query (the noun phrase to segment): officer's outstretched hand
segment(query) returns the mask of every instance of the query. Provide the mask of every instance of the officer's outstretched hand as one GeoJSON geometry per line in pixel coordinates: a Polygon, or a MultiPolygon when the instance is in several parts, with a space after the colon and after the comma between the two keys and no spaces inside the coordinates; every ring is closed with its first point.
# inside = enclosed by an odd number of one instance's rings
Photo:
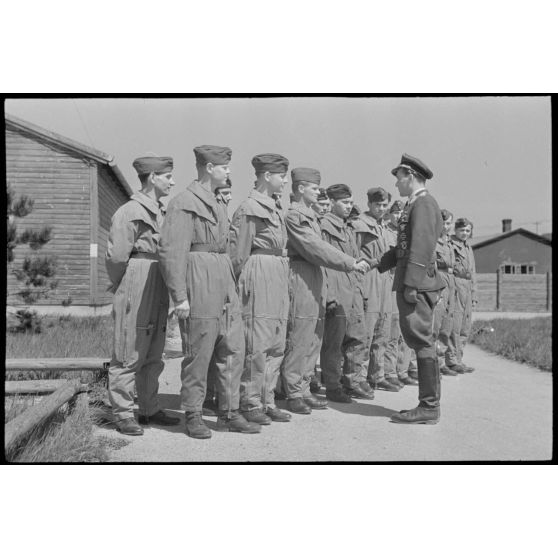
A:
{"type": "Polygon", "coordinates": [[[416,288],[405,286],[403,294],[405,301],[410,304],[418,304],[417,290],[416,288]]]}
{"type": "Polygon", "coordinates": [[[365,260],[362,259],[354,263],[353,270],[362,273],[366,273],[370,270],[370,266],[369,265],[365,260]]]}
{"type": "Polygon", "coordinates": [[[189,302],[190,301],[186,300],[181,303],[180,304],[175,306],[175,311],[176,317],[180,320],[184,320],[189,317],[190,311],[190,307],[189,302]]]}

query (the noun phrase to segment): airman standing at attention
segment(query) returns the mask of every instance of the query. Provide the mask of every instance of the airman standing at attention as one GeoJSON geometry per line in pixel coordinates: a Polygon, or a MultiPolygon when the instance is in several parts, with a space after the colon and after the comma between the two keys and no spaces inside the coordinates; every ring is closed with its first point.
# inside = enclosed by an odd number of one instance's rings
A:
{"type": "MultiPolygon", "coordinates": [[[[218,416],[218,406],[216,392],[215,368],[210,366],[208,370],[206,393],[202,409],[202,414],[205,416],[218,416]]],[[[215,197],[218,203],[223,205],[229,225],[231,221],[228,211],[228,206],[232,198],[232,183],[229,176],[227,178],[224,186],[215,190],[215,197]]]]}
{"type": "Polygon", "coordinates": [[[116,211],[112,219],[105,261],[113,292],[113,316],[115,320],[113,352],[108,374],[109,378],[108,395],[117,424],[117,430],[126,435],[143,435],[143,428],[134,420],[134,385],[137,391],[140,424],[174,425],[179,423],[179,419],[165,414],[159,407],[157,396],[159,384],[158,379],[164,367],[162,356],[165,344],[168,307],[168,292],[160,272],[158,250],[162,217],[160,199],[168,194],[174,183],[172,175],[173,158],[151,156],[134,159],[133,165],[137,172],[141,183],[141,190],[116,211]]]}
{"type": "MultiPolygon", "coordinates": [[[[322,376],[326,389],[326,399],[341,403],[352,403],[351,396],[364,399],[374,399],[374,392],[367,382],[363,367],[367,351],[367,335],[364,317],[364,287],[362,277],[355,271],[346,272],[325,268],[327,287],[326,309],[323,339],[320,356],[322,376]]],[[[355,259],[359,259],[359,251],[354,232],[348,221],[353,205],[352,190],[346,184],[336,184],[328,187],[326,191],[331,203],[331,211],[323,216],[321,223],[322,237],[331,245],[355,259]]]]}
{"type": "Polygon", "coordinates": [[[234,213],[230,230],[230,253],[234,271],[238,279],[246,348],[244,367],[240,390],[240,404],[242,413],[248,421],[266,425],[273,421],[288,422],[292,416],[275,407],[274,390],[278,379],[280,366],[284,354],[289,306],[289,267],[286,248],[287,234],[283,215],[276,202],[275,195],[280,195],[287,180],[288,159],[280,155],[267,153],[255,156],[252,160],[257,179],[255,187],[234,213]]]}
{"type": "MultiPolygon", "coordinates": [[[[410,377],[407,372],[411,356],[411,352],[402,338],[395,290],[391,292],[390,333],[384,355],[385,378],[391,378],[397,376],[399,382],[405,385],[418,385],[418,381],[410,377]]],[[[396,247],[397,243],[398,223],[402,213],[403,207],[403,203],[399,200],[395,200],[387,213],[387,219],[385,230],[390,248],[396,247]]],[[[391,280],[390,291],[393,286],[394,271],[390,269],[389,274],[391,280]]]]}
{"type": "Polygon", "coordinates": [[[434,330],[437,335],[437,349],[440,371],[443,375],[456,376],[458,372],[448,367],[442,359],[442,354],[451,361],[451,343],[450,339],[453,329],[456,293],[454,273],[455,263],[454,249],[450,239],[449,234],[453,221],[453,214],[446,209],[442,209],[441,213],[443,221],[443,232],[437,243],[436,250],[436,262],[439,273],[444,282],[444,288],[441,292],[440,299],[435,309],[434,320],[434,330]]]}
{"type": "Polygon", "coordinates": [[[286,222],[288,238],[287,246],[290,270],[290,290],[291,294],[286,348],[281,370],[281,374],[289,408],[293,413],[310,414],[313,409],[327,409],[327,402],[319,400],[310,393],[309,384],[315,367],[316,344],[321,345],[323,333],[323,319],[325,312],[326,285],[322,266],[347,272],[355,270],[364,273],[368,268],[367,264],[336,249],[321,238],[321,233],[312,204],[316,203],[321,179],[319,171],[311,168],[296,168],[291,171],[292,188],[296,198],[287,213],[286,222]]]}
{"type": "Polygon", "coordinates": [[[463,363],[463,351],[470,333],[473,307],[477,305],[475,262],[472,248],[467,241],[472,232],[472,223],[466,218],[457,218],[454,225],[455,234],[451,237],[455,258],[455,267],[454,272],[456,288],[456,298],[453,328],[451,339],[449,363],[446,359],[447,367],[459,373],[470,373],[475,369],[463,363]]]}
{"type": "MultiPolygon", "coordinates": [[[[319,393],[322,387],[322,383],[321,366],[319,353],[321,348],[319,344],[316,344],[315,349],[315,354],[310,356],[310,360],[314,360],[316,363],[313,375],[310,381],[310,389],[311,393],[319,393]]],[[[329,212],[331,205],[330,199],[328,197],[324,188],[320,188],[316,203],[312,204],[312,209],[315,211],[318,223],[320,225],[324,215],[329,212]]]]}
{"type": "Polygon", "coordinates": [[[211,431],[202,420],[202,408],[206,392],[208,368],[214,368],[217,385],[218,413],[217,430],[247,433],[258,433],[262,426],[247,421],[239,411],[240,380],[244,361],[244,338],[241,311],[231,260],[227,252],[229,226],[225,207],[216,200],[214,191],[225,186],[230,169],[231,150],[226,147],[204,145],[194,148],[198,178],[183,192],[173,198],[169,204],[161,236],[160,255],[161,267],[175,307],[183,339],[184,358],[181,373],[182,387],[181,391],[182,407],[186,413],[186,434],[195,438],[210,438],[211,431]]]}
{"type": "Polygon", "coordinates": [[[408,197],[399,224],[397,247],[392,249],[383,256],[378,268],[382,273],[395,266],[394,289],[396,293],[402,333],[407,345],[416,352],[419,384],[419,404],[415,409],[398,412],[390,418],[394,422],[403,423],[436,424],[440,417],[440,398],[441,394],[440,375],[433,331],[433,311],[444,283],[436,270],[435,251],[437,241],[441,234],[443,227],[440,209],[436,201],[426,190],[425,182],[433,176],[432,172],[420,159],[404,154],[399,165],[392,170],[400,196],[408,197]]]}
{"type": "MultiPolygon", "coordinates": [[[[365,363],[367,370],[367,379],[373,388],[396,392],[401,389],[394,370],[389,378],[385,376],[384,360],[385,350],[389,337],[390,331],[391,293],[392,281],[389,274],[382,274],[376,269],[372,269],[365,277],[365,312],[367,336],[367,351],[368,357],[365,363]]],[[[383,224],[383,216],[387,209],[389,201],[388,191],[380,187],[369,189],[367,193],[368,203],[368,210],[360,215],[360,219],[354,222],[358,244],[361,254],[370,262],[379,261],[383,254],[389,250],[388,237],[383,224]]]]}
{"type": "Polygon", "coordinates": [[[312,204],[312,208],[315,212],[319,221],[326,213],[330,211],[331,203],[324,188],[320,188],[316,203],[312,204]]]}

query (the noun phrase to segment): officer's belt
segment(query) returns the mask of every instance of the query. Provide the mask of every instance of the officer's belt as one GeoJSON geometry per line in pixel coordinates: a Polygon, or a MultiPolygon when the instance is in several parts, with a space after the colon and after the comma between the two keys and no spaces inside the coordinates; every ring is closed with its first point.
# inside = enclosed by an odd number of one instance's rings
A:
{"type": "Polygon", "coordinates": [[[219,253],[225,253],[226,249],[216,244],[211,244],[198,243],[190,245],[190,252],[198,252],[219,253]]]}
{"type": "Polygon", "coordinates": [[[270,248],[268,249],[256,249],[252,250],[251,255],[269,255],[273,256],[286,257],[287,255],[287,251],[286,249],[274,248],[270,248]]]}
{"type": "Polygon", "coordinates": [[[131,259],[141,259],[157,261],[159,260],[159,258],[157,254],[144,252],[133,252],[130,256],[131,259]]]}
{"type": "Polygon", "coordinates": [[[454,275],[459,278],[471,280],[471,273],[469,272],[462,272],[454,270],[454,275]]]}

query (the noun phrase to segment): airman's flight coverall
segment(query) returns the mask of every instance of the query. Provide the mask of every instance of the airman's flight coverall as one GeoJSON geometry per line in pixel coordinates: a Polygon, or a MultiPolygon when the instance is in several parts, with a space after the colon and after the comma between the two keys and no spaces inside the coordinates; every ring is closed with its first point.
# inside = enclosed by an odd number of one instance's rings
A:
{"type": "Polygon", "coordinates": [[[219,410],[228,414],[239,409],[239,391],[244,355],[244,339],[240,307],[231,261],[227,253],[228,233],[228,221],[224,205],[217,202],[213,193],[195,180],[186,190],[172,199],[169,204],[161,236],[160,255],[161,269],[174,303],[178,304],[187,299],[190,305],[190,316],[179,323],[183,339],[182,386],[181,393],[183,409],[187,412],[201,412],[206,390],[208,369],[212,368],[215,372],[219,410]]]}
{"type": "MultiPolygon", "coordinates": [[[[374,268],[365,275],[365,315],[367,335],[367,346],[368,362],[364,362],[368,369],[367,374],[368,380],[378,381],[384,378],[384,357],[386,345],[389,339],[390,331],[390,318],[392,293],[392,279],[389,273],[384,274],[374,268]]],[[[362,255],[369,260],[378,260],[390,249],[389,240],[385,231],[385,227],[367,212],[363,212],[354,223],[359,247],[362,255]]]]}
{"type": "Polygon", "coordinates": [[[455,264],[454,250],[449,238],[447,235],[443,234],[437,241],[436,250],[436,262],[439,273],[444,283],[444,287],[441,292],[440,299],[436,307],[434,317],[434,330],[437,335],[437,339],[440,353],[446,354],[446,361],[455,363],[455,357],[451,355],[454,348],[450,338],[453,328],[456,293],[454,272],[455,264]]]}
{"type": "Polygon", "coordinates": [[[326,290],[325,276],[321,266],[347,272],[352,270],[356,259],[336,249],[321,238],[321,233],[315,212],[301,203],[294,201],[287,213],[286,224],[288,239],[290,305],[286,348],[281,370],[284,388],[289,399],[311,396],[309,385],[314,369],[317,353],[315,344],[321,345],[323,334],[323,320],[325,312],[326,290]]]}
{"type": "Polygon", "coordinates": [[[157,399],[159,377],[164,367],[162,356],[165,343],[168,306],[168,291],[161,275],[158,260],[158,248],[162,216],[159,203],[140,192],[133,195],[130,200],[117,210],[112,218],[105,262],[113,293],[114,341],[113,352],[109,370],[109,380],[108,393],[114,415],[118,420],[133,418],[134,383],[136,387],[140,415],[151,416],[160,410],[157,399]]]}
{"type": "MultiPolygon", "coordinates": [[[[367,335],[364,317],[364,289],[362,276],[356,271],[339,271],[325,268],[327,287],[326,310],[323,339],[320,356],[322,379],[327,390],[334,390],[341,387],[341,377],[347,388],[359,387],[360,382],[366,381],[366,376],[363,372],[363,363],[366,359],[367,335]]],[[[359,259],[359,252],[353,228],[341,218],[329,212],[321,220],[322,238],[339,250],[355,259],[359,259]]]]}
{"type": "Polygon", "coordinates": [[[455,259],[455,266],[454,271],[456,290],[456,297],[452,335],[450,336],[451,340],[452,355],[455,354],[455,358],[452,357],[448,365],[462,364],[463,351],[471,330],[472,316],[472,301],[476,299],[476,271],[473,250],[467,240],[463,241],[460,240],[453,234],[450,241],[453,246],[455,259]]]}
{"type": "Polygon", "coordinates": [[[274,406],[274,393],[285,348],[289,303],[289,268],[286,249],[287,235],[283,213],[274,199],[253,189],[248,198],[240,204],[233,216],[230,231],[230,245],[229,250],[235,274],[238,280],[246,349],[240,392],[241,410],[246,411],[274,406]]]}

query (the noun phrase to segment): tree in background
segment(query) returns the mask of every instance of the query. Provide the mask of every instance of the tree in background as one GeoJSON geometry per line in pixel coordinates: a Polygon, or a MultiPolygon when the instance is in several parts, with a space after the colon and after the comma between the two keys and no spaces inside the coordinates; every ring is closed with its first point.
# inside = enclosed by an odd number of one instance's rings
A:
{"type": "MultiPolygon", "coordinates": [[[[52,290],[56,288],[58,282],[54,279],[56,272],[56,259],[51,256],[28,255],[24,257],[23,261],[16,264],[14,254],[16,247],[20,245],[28,245],[33,252],[38,251],[52,239],[52,227],[47,227],[37,230],[27,228],[19,235],[17,228],[17,220],[30,214],[33,210],[34,201],[28,196],[22,195],[16,198],[13,188],[8,181],[7,188],[7,251],[8,269],[16,278],[20,284],[19,291],[10,293],[9,296],[17,296],[25,304],[31,305],[41,298],[47,298],[52,290]]],[[[14,315],[8,315],[7,328],[12,331],[24,331],[41,332],[41,321],[36,312],[25,308],[16,311],[14,315]]]]}

